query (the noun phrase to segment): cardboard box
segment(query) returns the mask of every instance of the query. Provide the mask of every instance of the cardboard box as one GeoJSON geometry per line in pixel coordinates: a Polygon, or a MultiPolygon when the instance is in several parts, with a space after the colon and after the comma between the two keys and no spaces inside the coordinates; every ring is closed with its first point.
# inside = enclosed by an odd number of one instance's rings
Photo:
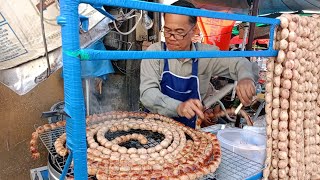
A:
{"type": "MultiPolygon", "coordinates": [[[[47,62],[45,57],[39,57],[28,62],[8,69],[0,70],[0,83],[2,83],[9,88],[19,95],[23,95],[27,93],[43,81],[46,80],[47,62]]],[[[101,21],[88,32],[81,34],[80,39],[80,47],[83,48],[87,47],[98,40],[105,36],[110,30],[108,25],[112,22],[109,18],[105,18],[101,21]]],[[[54,72],[62,67],[61,47],[60,47],[48,53],[50,63],[51,71],[54,72]]]]}
{"type": "MultiPolygon", "coordinates": [[[[23,1],[19,0],[0,0],[0,55],[0,69],[7,69],[40,57],[45,55],[45,51],[42,36],[40,16],[40,7],[39,0],[27,0],[23,1]]],[[[59,5],[57,0],[45,0],[44,5],[44,22],[48,51],[50,52],[60,47],[61,47],[61,27],[56,22],[56,17],[59,16],[59,5]]],[[[89,5],[85,4],[80,4],[79,9],[79,13],[89,18],[89,30],[105,17],[89,5]]]]}

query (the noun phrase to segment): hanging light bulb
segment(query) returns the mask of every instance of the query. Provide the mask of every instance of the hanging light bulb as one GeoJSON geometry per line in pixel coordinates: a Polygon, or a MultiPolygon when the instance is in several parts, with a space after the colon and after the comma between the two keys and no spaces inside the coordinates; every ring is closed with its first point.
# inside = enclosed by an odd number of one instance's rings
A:
{"type": "Polygon", "coordinates": [[[143,13],[142,22],[141,22],[143,26],[147,29],[151,29],[153,25],[153,21],[152,20],[148,15],[147,11],[143,11],[143,13]]]}

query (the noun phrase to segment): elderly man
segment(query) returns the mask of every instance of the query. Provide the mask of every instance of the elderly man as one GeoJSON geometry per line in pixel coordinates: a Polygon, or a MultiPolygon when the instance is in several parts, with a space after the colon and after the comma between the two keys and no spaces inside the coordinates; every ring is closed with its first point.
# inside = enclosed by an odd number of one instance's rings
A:
{"type": "MultiPolygon", "coordinates": [[[[171,117],[180,122],[190,127],[195,128],[197,116],[203,119],[203,106],[201,101],[206,95],[209,88],[210,78],[213,76],[221,76],[233,79],[238,81],[237,88],[237,94],[240,100],[245,106],[250,104],[253,96],[255,95],[255,86],[254,81],[257,76],[253,71],[253,64],[244,58],[201,58],[199,59],[161,59],[143,60],[141,63],[141,70],[140,99],[143,104],[149,111],[165,115],[171,117]]],[[[198,43],[192,43],[192,37],[199,32],[197,25],[197,17],[173,14],[164,14],[164,23],[163,33],[165,38],[165,42],[154,43],[146,50],[153,51],[206,51],[219,50],[216,46],[209,45],[198,43]]],[[[192,8],[196,7],[187,1],[183,0],[179,0],[171,5],[192,8]]]]}

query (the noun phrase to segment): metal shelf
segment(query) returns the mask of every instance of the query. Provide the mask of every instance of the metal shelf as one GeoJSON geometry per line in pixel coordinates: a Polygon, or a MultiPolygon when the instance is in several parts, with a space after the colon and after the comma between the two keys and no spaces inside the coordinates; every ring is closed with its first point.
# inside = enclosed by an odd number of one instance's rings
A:
{"type": "MultiPolygon", "coordinates": [[[[248,159],[237,154],[231,151],[221,147],[222,154],[222,158],[221,163],[219,167],[215,173],[204,176],[201,180],[239,180],[248,179],[252,180],[261,178],[262,175],[263,165],[248,159]]],[[[42,142],[45,146],[51,155],[53,159],[59,167],[60,170],[62,171],[67,157],[62,157],[57,154],[55,150],[54,145],[55,140],[65,132],[65,127],[59,127],[59,128],[40,134],[40,138],[42,142]]],[[[148,139],[151,144],[148,144],[149,147],[153,147],[161,141],[159,141],[162,137],[158,135],[152,136],[146,132],[142,132],[142,134],[146,135],[148,139]]],[[[120,135],[124,135],[120,132],[107,135],[107,139],[112,139],[120,135]]],[[[72,174],[73,172],[72,168],[70,168],[67,174],[72,174]]],[[[140,147],[137,141],[134,146],[140,147]]]]}

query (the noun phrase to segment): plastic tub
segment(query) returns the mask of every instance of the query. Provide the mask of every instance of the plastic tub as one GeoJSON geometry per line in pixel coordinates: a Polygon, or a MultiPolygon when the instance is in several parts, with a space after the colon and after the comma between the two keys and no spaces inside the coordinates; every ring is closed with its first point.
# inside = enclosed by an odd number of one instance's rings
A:
{"type": "Polygon", "coordinates": [[[219,133],[217,132],[226,128],[233,128],[234,126],[232,127],[231,125],[227,124],[216,124],[214,125],[202,128],[201,127],[201,131],[213,133],[214,134],[216,134],[219,133]]]}
{"type": "Polygon", "coordinates": [[[251,160],[257,162],[264,165],[266,146],[266,136],[261,135],[253,132],[251,131],[235,128],[227,128],[229,129],[220,130],[217,135],[217,137],[222,147],[223,147],[235,153],[251,160]]]}
{"type": "Polygon", "coordinates": [[[250,126],[244,126],[243,129],[246,130],[253,131],[255,133],[262,134],[260,135],[266,136],[266,127],[262,127],[250,126]]]}

